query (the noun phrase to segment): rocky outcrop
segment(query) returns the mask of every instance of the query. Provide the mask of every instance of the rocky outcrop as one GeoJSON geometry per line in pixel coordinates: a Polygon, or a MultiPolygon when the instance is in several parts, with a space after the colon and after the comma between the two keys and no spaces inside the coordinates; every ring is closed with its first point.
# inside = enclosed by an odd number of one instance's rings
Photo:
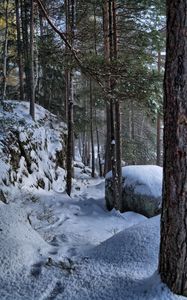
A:
{"type": "MultiPolygon", "coordinates": [[[[157,166],[144,165],[140,166],[129,166],[123,167],[123,171],[122,194],[122,208],[121,212],[128,211],[133,211],[144,215],[147,217],[151,217],[156,215],[160,213],[161,209],[162,193],[162,168],[157,166]]],[[[106,205],[109,211],[115,207],[113,194],[112,181],[112,176],[111,172],[106,175],[105,188],[105,197],[106,205]]]]}
{"type": "Polygon", "coordinates": [[[58,120],[56,116],[52,114],[40,106],[36,105],[36,121],[33,121],[28,113],[29,109],[29,103],[12,101],[5,101],[0,108],[0,185],[14,185],[40,188],[48,190],[59,185],[63,185],[65,170],[64,172],[65,162],[65,149],[66,125],[58,120]]]}

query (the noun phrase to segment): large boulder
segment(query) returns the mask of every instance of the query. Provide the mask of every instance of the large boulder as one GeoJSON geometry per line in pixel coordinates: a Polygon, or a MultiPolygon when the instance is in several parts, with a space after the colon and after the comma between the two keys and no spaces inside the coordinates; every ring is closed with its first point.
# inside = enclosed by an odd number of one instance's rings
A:
{"type": "MultiPolygon", "coordinates": [[[[121,212],[128,211],[133,211],[144,215],[147,217],[151,217],[156,215],[160,213],[161,209],[162,193],[162,168],[158,166],[150,165],[139,165],[135,166],[127,166],[123,167],[122,172],[122,205],[121,212]]],[[[110,172],[106,175],[105,188],[105,197],[107,209],[110,210],[115,207],[112,184],[112,173],[110,172]]]]}

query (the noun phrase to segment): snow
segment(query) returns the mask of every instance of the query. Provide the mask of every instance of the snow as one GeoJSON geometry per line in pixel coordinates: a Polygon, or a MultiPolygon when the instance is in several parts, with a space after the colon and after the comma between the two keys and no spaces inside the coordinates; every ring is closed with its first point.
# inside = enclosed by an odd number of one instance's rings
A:
{"type": "MultiPolygon", "coordinates": [[[[63,295],[63,299],[78,299],[121,299],[141,300],[145,299],[149,300],[172,299],[186,299],[183,297],[175,296],[169,291],[165,285],[161,283],[157,271],[159,244],[160,237],[159,234],[159,230],[160,220],[158,216],[140,223],[125,230],[117,234],[113,237],[107,240],[87,253],[86,261],[82,261],[78,274],[76,274],[67,281],[63,295]]],[[[56,299],[60,299],[59,295],[56,299]]]]}
{"type": "MultiPolygon", "coordinates": [[[[135,165],[131,166],[126,166],[122,168],[122,176],[124,179],[124,187],[133,187],[134,192],[137,194],[145,195],[150,196],[157,198],[161,196],[162,192],[162,174],[163,172],[161,167],[153,165],[135,165]]],[[[108,172],[110,173],[107,173],[106,178],[107,179],[112,177],[112,172],[108,172]]]]}
{"type": "Polygon", "coordinates": [[[0,130],[0,174],[1,184],[7,185],[14,184],[24,189],[29,187],[33,189],[45,184],[45,190],[53,189],[57,190],[59,185],[59,191],[64,190],[65,185],[64,180],[65,172],[63,168],[64,142],[64,137],[67,131],[65,123],[57,119],[58,118],[37,104],[35,108],[36,116],[36,121],[33,121],[29,114],[29,103],[25,102],[11,101],[5,101],[0,108],[1,129],[0,130]],[[61,160],[61,165],[58,166],[59,157],[61,160]]]}
{"type": "MultiPolygon", "coordinates": [[[[50,300],[54,299],[59,300],[145,300],[181,300],[186,298],[172,294],[166,286],[161,283],[157,270],[160,238],[160,218],[156,217],[148,219],[142,215],[132,212],[120,213],[114,210],[108,212],[105,207],[104,193],[105,187],[104,179],[91,179],[89,168],[84,166],[80,161],[75,162],[75,178],[73,182],[73,191],[70,198],[64,191],[65,181],[64,182],[65,171],[60,167],[55,168],[51,162],[55,157],[56,151],[62,149],[61,138],[59,128],[64,123],[57,124],[55,120],[51,121],[52,116],[43,108],[36,106],[36,113],[37,127],[32,138],[33,144],[41,142],[37,152],[33,146],[30,153],[32,159],[31,168],[34,173],[24,175],[27,170],[25,157],[20,157],[18,170],[12,170],[8,158],[0,150],[0,181],[7,182],[16,178],[22,182],[3,189],[9,204],[0,203],[0,300],[50,300]],[[46,189],[38,189],[34,188],[37,178],[44,180],[46,189]],[[47,188],[50,176],[54,178],[59,177],[53,182],[52,189],[47,188]]],[[[12,129],[19,125],[20,140],[26,143],[28,131],[24,131],[25,121],[28,128],[32,128],[35,124],[28,114],[28,103],[7,102],[12,106],[7,105],[7,111],[0,110],[0,119],[9,122],[14,114],[12,129]]],[[[145,182],[150,188],[154,188],[155,196],[158,191],[156,185],[152,187],[152,177],[156,176],[161,181],[162,169],[154,166],[134,166],[125,168],[124,176],[128,175],[128,181],[124,184],[131,184],[132,180],[145,182]]],[[[0,138],[2,142],[7,133],[3,131],[4,126],[0,132],[0,138]]],[[[142,190],[138,192],[146,192],[142,190]]]]}
{"type": "Polygon", "coordinates": [[[63,193],[41,190],[25,191],[15,188],[9,193],[10,204],[0,204],[0,259],[1,263],[0,274],[0,299],[13,299],[17,300],[26,299],[63,299],[67,300],[126,299],[165,300],[186,299],[172,294],[165,285],[161,283],[157,271],[159,246],[160,218],[156,217],[148,219],[141,215],[131,212],[121,214],[114,210],[107,212],[104,205],[104,180],[96,179],[90,179],[85,182],[78,178],[74,187],[72,198],[63,193]]]}

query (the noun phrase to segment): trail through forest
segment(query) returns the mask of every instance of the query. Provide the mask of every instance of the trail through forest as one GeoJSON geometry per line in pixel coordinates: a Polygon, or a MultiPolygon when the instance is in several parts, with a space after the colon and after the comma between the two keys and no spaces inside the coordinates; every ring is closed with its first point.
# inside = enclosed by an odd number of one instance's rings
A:
{"type": "Polygon", "coordinates": [[[105,207],[104,200],[104,179],[77,178],[74,182],[74,188],[71,199],[66,193],[33,189],[22,191],[18,190],[13,192],[14,197],[9,205],[1,203],[0,230],[1,239],[0,254],[1,264],[0,281],[1,299],[12,299],[12,294],[16,300],[27,299],[66,299],[70,300],[107,299],[183,299],[182,297],[174,296],[160,281],[157,271],[158,260],[160,223],[159,216],[148,219],[141,215],[131,212],[121,214],[114,210],[108,212],[105,207]]]}

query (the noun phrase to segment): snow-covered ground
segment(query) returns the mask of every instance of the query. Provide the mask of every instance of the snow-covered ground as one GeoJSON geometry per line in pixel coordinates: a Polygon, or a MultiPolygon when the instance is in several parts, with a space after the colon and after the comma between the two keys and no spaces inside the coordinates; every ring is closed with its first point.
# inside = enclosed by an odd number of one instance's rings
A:
{"type": "Polygon", "coordinates": [[[134,300],[142,299],[151,300],[185,299],[185,298],[174,295],[160,281],[157,271],[159,244],[159,216],[150,219],[132,212],[121,214],[113,210],[110,212],[106,211],[104,203],[104,180],[79,179],[74,184],[72,199],[64,193],[58,193],[53,191],[37,190],[19,190],[15,187],[9,194],[10,200],[8,205],[0,202],[0,259],[1,263],[0,274],[0,299],[12,300],[31,299],[41,300],[46,299],[89,300],[93,299],[134,300]]]}
{"type": "MultiPolygon", "coordinates": [[[[80,162],[74,162],[75,179],[73,183],[73,191],[71,199],[65,192],[64,145],[66,126],[54,116],[39,106],[36,106],[36,122],[33,122],[28,113],[28,103],[8,101],[0,109],[1,124],[0,129],[0,300],[51,300],[55,299],[64,300],[164,300],[185,299],[185,298],[174,295],[160,281],[157,271],[159,247],[160,222],[158,217],[148,219],[142,215],[131,212],[121,214],[114,210],[108,212],[105,207],[104,198],[105,180],[97,179],[90,179],[90,170],[80,162]],[[3,192],[8,203],[7,205],[2,197],[3,192]]],[[[142,176],[142,172],[132,172],[132,178],[142,176]]],[[[150,176],[146,169],[146,179],[151,187],[150,176]]]]}

